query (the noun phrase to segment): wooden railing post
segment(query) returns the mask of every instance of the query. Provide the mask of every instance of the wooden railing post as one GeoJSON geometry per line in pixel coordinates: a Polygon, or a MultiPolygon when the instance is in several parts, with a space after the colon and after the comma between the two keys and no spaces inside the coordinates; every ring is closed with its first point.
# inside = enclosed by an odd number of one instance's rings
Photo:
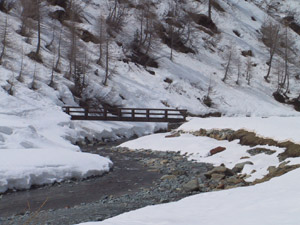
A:
{"type": "Polygon", "coordinates": [[[122,117],[122,113],[121,108],[118,108],[117,110],[118,118],[121,119],[122,117]]]}
{"type": "Polygon", "coordinates": [[[70,107],[65,107],[66,111],[65,109],[65,112],[70,115],[70,107]]]}
{"type": "Polygon", "coordinates": [[[168,122],[168,110],[166,108],[165,113],[165,121],[168,122]]]}
{"type": "Polygon", "coordinates": [[[104,115],[105,121],[107,118],[107,109],[108,108],[104,107],[104,113],[103,111],[104,115]]]}
{"type": "Polygon", "coordinates": [[[146,111],[146,116],[148,122],[150,119],[150,110],[148,108],[146,111]]]}
{"type": "Polygon", "coordinates": [[[133,108],[131,114],[133,121],[135,117],[135,110],[133,108]]]}
{"type": "Polygon", "coordinates": [[[86,107],[84,113],[85,119],[89,119],[88,118],[89,109],[87,108],[86,107]]]}

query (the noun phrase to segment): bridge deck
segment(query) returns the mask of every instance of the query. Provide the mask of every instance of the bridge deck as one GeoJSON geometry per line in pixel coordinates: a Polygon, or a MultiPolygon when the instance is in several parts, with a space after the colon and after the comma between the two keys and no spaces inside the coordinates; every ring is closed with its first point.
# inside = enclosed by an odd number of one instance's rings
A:
{"type": "Polygon", "coordinates": [[[64,112],[65,112],[71,116],[71,120],[92,120],[109,121],[146,122],[164,122],[173,123],[182,122],[186,121],[187,110],[181,109],[164,109],[142,108],[99,108],[95,109],[78,107],[68,106],[63,107],[64,112]]]}

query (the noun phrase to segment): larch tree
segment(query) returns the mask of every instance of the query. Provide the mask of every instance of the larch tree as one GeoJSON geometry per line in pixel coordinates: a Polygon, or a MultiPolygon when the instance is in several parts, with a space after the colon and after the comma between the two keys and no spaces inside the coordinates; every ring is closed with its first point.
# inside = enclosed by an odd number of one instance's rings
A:
{"type": "Polygon", "coordinates": [[[269,54],[269,58],[267,63],[268,65],[268,70],[266,76],[264,76],[265,80],[268,82],[269,82],[269,78],[271,73],[272,65],[274,57],[275,54],[278,49],[278,46],[280,38],[280,25],[278,24],[276,24],[270,21],[266,21],[262,26],[261,28],[262,36],[262,40],[268,49],[269,54]]]}
{"type": "Polygon", "coordinates": [[[5,24],[1,25],[0,36],[1,34],[1,40],[2,46],[0,54],[0,66],[3,62],[3,59],[5,56],[7,48],[9,44],[9,33],[8,20],[7,15],[4,21],[4,23],[5,24]]]}

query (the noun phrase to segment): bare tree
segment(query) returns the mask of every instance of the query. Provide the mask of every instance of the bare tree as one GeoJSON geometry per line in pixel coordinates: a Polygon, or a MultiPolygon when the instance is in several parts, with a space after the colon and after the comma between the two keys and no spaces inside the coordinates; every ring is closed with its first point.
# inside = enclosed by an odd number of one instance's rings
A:
{"type": "Polygon", "coordinates": [[[268,21],[264,23],[261,28],[262,34],[262,40],[267,47],[269,52],[268,69],[266,76],[264,77],[267,82],[269,82],[269,78],[271,73],[273,59],[278,47],[278,45],[280,38],[280,26],[281,25],[277,24],[272,23],[274,22],[268,21]]]}
{"type": "Polygon", "coordinates": [[[284,70],[284,74],[283,79],[281,83],[281,86],[284,87],[285,85],[286,89],[285,94],[289,93],[290,89],[290,79],[291,71],[290,66],[295,65],[295,57],[297,56],[297,52],[293,49],[296,49],[295,44],[295,42],[288,32],[289,30],[288,26],[286,24],[283,40],[283,48],[284,70]]]}
{"type": "Polygon", "coordinates": [[[228,50],[225,55],[225,57],[226,63],[224,76],[222,80],[224,82],[226,82],[227,78],[228,80],[229,73],[231,69],[231,65],[233,60],[234,55],[234,51],[233,47],[230,46],[228,50]]]}
{"type": "Polygon", "coordinates": [[[41,39],[41,0],[35,0],[36,9],[36,13],[37,27],[38,37],[37,42],[37,46],[35,54],[36,54],[38,57],[40,53],[41,39]]]}
{"type": "Polygon", "coordinates": [[[1,30],[1,37],[2,47],[0,55],[0,65],[2,64],[4,56],[5,56],[7,47],[8,47],[9,41],[8,34],[9,36],[8,24],[8,20],[7,15],[4,22],[4,25],[0,26],[2,27],[1,30]]]}
{"type": "Polygon", "coordinates": [[[52,20],[52,36],[51,40],[48,44],[47,43],[45,47],[51,51],[51,48],[54,42],[56,34],[56,26],[54,22],[52,20]]]}
{"type": "Polygon", "coordinates": [[[33,90],[37,90],[36,79],[37,67],[35,62],[34,69],[32,79],[32,81],[29,88],[33,90]]]}
{"type": "Polygon", "coordinates": [[[174,43],[176,38],[179,38],[178,32],[175,31],[176,28],[176,26],[179,31],[180,26],[178,22],[179,6],[178,0],[173,0],[169,5],[169,10],[167,19],[168,27],[168,34],[170,41],[170,59],[172,62],[173,58],[173,53],[174,43]]]}
{"type": "Polygon", "coordinates": [[[275,9],[276,10],[277,5],[277,1],[273,0],[262,0],[260,4],[260,6],[266,10],[268,14],[272,13],[275,9]]]}
{"type": "Polygon", "coordinates": [[[108,26],[108,31],[111,35],[114,32],[119,32],[122,28],[124,25],[127,13],[128,13],[128,8],[126,2],[124,2],[116,0],[110,0],[109,2],[108,9],[109,13],[106,19],[106,22],[108,26]]]}
{"type": "Polygon", "coordinates": [[[105,42],[105,33],[107,29],[106,27],[106,23],[105,19],[101,16],[99,16],[97,23],[98,38],[99,42],[99,57],[97,61],[97,64],[101,65],[102,64],[103,56],[103,45],[105,42]]]}
{"type": "Polygon", "coordinates": [[[24,53],[23,46],[22,44],[21,55],[21,61],[19,74],[17,78],[18,81],[20,82],[24,82],[23,74],[24,66],[24,53]]]}
{"type": "Polygon", "coordinates": [[[10,95],[14,95],[14,90],[15,80],[15,76],[13,72],[12,75],[11,79],[7,81],[10,85],[9,89],[8,90],[8,94],[10,95]]]}
{"type": "Polygon", "coordinates": [[[79,46],[78,41],[79,43],[78,36],[76,31],[76,27],[75,16],[77,12],[79,6],[77,6],[75,2],[72,0],[70,0],[69,3],[68,7],[70,11],[70,21],[69,28],[70,32],[69,59],[69,71],[66,78],[71,79],[77,69],[77,59],[79,48],[79,46]]]}
{"type": "Polygon", "coordinates": [[[284,75],[284,63],[280,57],[276,62],[274,67],[275,73],[277,76],[277,93],[281,93],[282,91],[282,83],[284,75]]]}
{"type": "Polygon", "coordinates": [[[192,24],[192,20],[185,8],[184,2],[179,0],[175,0],[170,2],[167,14],[165,18],[167,25],[166,34],[168,35],[164,38],[166,43],[170,48],[170,60],[174,59],[173,58],[173,50],[175,49],[181,52],[188,53],[195,53],[192,47],[192,35],[194,30],[192,24]]]}
{"type": "Polygon", "coordinates": [[[213,0],[208,0],[208,17],[211,19],[212,3],[213,0]]]}
{"type": "Polygon", "coordinates": [[[213,103],[211,98],[210,96],[213,90],[212,83],[212,77],[210,76],[209,84],[207,92],[207,95],[204,96],[203,101],[203,102],[206,106],[211,107],[213,103]]]}
{"type": "Polygon", "coordinates": [[[23,8],[22,17],[24,18],[25,22],[22,24],[21,29],[21,33],[26,32],[27,27],[29,23],[30,18],[31,19],[36,21],[37,38],[37,42],[36,51],[34,52],[29,53],[29,57],[33,59],[38,62],[42,62],[42,59],[40,55],[41,43],[41,29],[42,11],[41,13],[42,7],[42,0],[23,0],[21,1],[23,8]]]}
{"type": "Polygon", "coordinates": [[[53,58],[51,70],[51,76],[49,85],[50,87],[54,87],[54,79],[55,65],[55,55],[54,53],[53,58]]]}
{"type": "Polygon", "coordinates": [[[60,30],[58,42],[57,53],[57,58],[54,69],[56,72],[60,72],[59,68],[61,57],[61,53],[62,37],[62,27],[60,30]]]}
{"type": "Polygon", "coordinates": [[[240,84],[241,70],[241,61],[240,57],[237,57],[237,77],[236,84],[239,85],[240,84]]]}
{"type": "Polygon", "coordinates": [[[107,85],[108,78],[109,76],[109,60],[110,56],[109,49],[109,42],[110,42],[109,38],[109,34],[107,33],[106,32],[105,48],[106,49],[105,52],[105,78],[103,83],[106,87],[107,85]]]}
{"type": "Polygon", "coordinates": [[[253,68],[252,64],[251,57],[248,56],[247,58],[246,65],[246,79],[249,86],[252,78],[252,72],[253,68]]]}
{"type": "Polygon", "coordinates": [[[3,13],[8,13],[13,9],[15,5],[15,1],[7,0],[0,0],[0,11],[5,12],[3,13]]]}

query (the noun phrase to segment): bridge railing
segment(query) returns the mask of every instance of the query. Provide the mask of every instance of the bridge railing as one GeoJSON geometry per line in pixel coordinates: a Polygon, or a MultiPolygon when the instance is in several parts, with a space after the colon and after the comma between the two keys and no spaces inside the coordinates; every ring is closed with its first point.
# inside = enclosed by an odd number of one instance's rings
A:
{"type": "Polygon", "coordinates": [[[100,120],[119,121],[123,121],[146,122],[185,122],[187,114],[187,110],[183,109],[165,109],[143,108],[87,108],[68,106],[63,106],[63,111],[70,115],[72,120],[100,120]]]}

